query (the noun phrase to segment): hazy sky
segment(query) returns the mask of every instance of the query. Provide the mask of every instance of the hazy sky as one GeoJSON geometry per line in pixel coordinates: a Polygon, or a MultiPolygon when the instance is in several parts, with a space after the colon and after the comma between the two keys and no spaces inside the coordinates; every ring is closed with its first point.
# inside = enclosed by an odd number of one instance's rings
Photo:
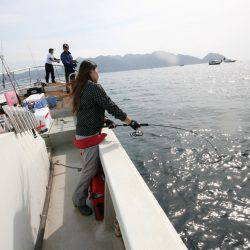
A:
{"type": "Polygon", "coordinates": [[[169,52],[189,54],[200,57],[204,56],[209,52],[218,52],[230,57],[238,59],[250,59],[250,0],[122,0],[88,0],[34,0],[30,1],[18,0],[0,0],[0,39],[3,45],[3,52],[10,66],[14,68],[37,64],[43,64],[49,47],[54,48],[57,56],[61,53],[63,43],[67,42],[70,46],[73,56],[85,57],[110,54],[145,53],[157,50],[164,50],[169,52]]]}

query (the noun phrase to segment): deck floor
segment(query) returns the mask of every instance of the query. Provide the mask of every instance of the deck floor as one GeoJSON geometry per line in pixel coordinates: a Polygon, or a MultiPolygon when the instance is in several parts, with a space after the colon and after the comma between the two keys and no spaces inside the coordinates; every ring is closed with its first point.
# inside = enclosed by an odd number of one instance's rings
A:
{"type": "MultiPolygon", "coordinates": [[[[99,222],[95,220],[94,215],[87,217],[81,215],[73,206],[71,198],[79,177],[79,171],[55,165],[53,184],[47,221],[44,238],[43,250],[76,250],[81,249],[88,250],[109,249],[107,250],[116,249],[114,250],[124,249],[122,239],[115,236],[113,231],[108,231],[106,230],[103,222],[99,222]]],[[[53,162],[58,161],[63,164],[79,167],[81,167],[79,151],[71,145],[63,145],[57,147],[53,154],[53,162]]]]}

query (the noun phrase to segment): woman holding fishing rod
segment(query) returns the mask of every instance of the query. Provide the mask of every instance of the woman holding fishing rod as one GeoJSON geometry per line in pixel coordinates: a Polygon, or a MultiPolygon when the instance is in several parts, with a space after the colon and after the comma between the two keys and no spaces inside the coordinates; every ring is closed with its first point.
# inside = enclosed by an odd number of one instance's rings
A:
{"type": "Polygon", "coordinates": [[[133,120],[113,102],[102,87],[98,82],[99,77],[96,64],[88,60],[84,60],[81,64],[76,78],[72,84],[72,110],[77,119],[76,126],[76,134],[74,143],[78,148],[83,149],[82,160],[82,167],[80,179],[72,198],[74,205],[78,208],[82,215],[92,215],[92,209],[85,203],[88,195],[88,190],[91,180],[96,174],[101,165],[100,161],[98,144],[105,138],[106,134],[101,134],[101,129],[105,126],[111,128],[115,128],[115,123],[105,117],[105,111],[126,124],[136,130],[140,127],[140,124],[133,120]]]}

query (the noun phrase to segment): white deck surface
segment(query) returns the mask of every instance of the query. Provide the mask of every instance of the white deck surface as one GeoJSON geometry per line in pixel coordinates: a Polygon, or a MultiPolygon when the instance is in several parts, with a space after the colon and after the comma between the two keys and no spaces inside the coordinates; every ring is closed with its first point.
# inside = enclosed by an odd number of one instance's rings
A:
{"type": "MultiPolygon", "coordinates": [[[[55,170],[49,209],[45,233],[44,240],[43,249],[50,250],[76,250],[80,249],[89,250],[107,249],[109,250],[116,249],[114,250],[124,249],[124,248],[121,238],[117,238],[114,234],[114,232],[105,230],[104,223],[96,221],[93,215],[86,217],[81,215],[73,206],[71,198],[75,187],[78,181],[79,173],[77,170],[67,168],[55,165],[55,170]]],[[[79,167],[81,166],[79,151],[70,144],[66,143],[56,148],[53,154],[53,162],[59,161],[61,163],[68,165],[79,167]]]]}

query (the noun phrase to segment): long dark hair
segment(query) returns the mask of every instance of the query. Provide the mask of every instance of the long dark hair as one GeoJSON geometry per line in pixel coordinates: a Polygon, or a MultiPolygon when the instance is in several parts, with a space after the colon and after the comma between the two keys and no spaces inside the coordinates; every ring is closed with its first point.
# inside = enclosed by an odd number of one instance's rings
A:
{"type": "Polygon", "coordinates": [[[91,80],[90,74],[89,74],[91,70],[95,70],[97,67],[97,65],[95,63],[88,60],[84,60],[81,64],[79,68],[79,70],[75,80],[73,81],[72,86],[72,111],[74,114],[76,113],[78,109],[80,104],[81,92],[84,86],[88,80],[91,80]]]}

